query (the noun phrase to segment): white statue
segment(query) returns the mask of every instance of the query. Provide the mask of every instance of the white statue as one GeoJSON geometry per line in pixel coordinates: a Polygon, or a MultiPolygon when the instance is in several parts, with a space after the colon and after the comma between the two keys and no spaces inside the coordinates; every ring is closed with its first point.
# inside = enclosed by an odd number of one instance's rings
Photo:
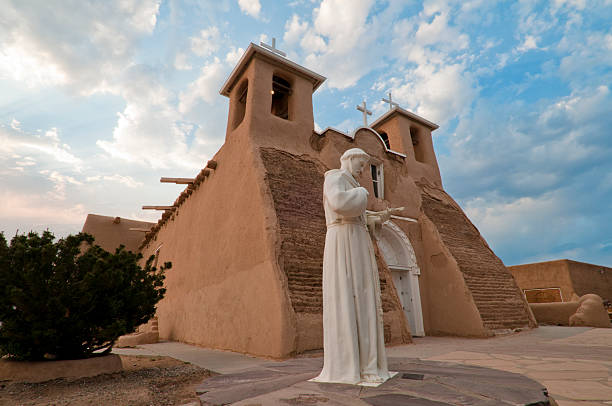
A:
{"type": "Polygon", "coordinates": [[[366,189],[360,186],[357,180],[369,162],[369,157],[362,149],[354,148],[346,151],[341,158],[341,168],[328,171],[325,175],[323,203],[326,217],[327,229],[323,263],[323,317],[324,339],[324,366],[319,376],[311,380],[317,382],[343,383],[375,386],[389,379],[383,332],[383,314],[380,293],[379,277],[372,243],[366,227],[367,222],[374,225],[388,220],[393,209],[373,214],[368,219],[366,212],[368,193],[366,189]]]}

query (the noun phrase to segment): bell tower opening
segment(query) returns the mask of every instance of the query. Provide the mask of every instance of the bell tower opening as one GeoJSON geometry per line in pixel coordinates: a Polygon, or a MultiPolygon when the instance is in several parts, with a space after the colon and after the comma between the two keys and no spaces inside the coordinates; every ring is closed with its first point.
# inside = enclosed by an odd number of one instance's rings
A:
{"type": "Polygon", "coordinates": [[[387,149],[391,149],[390,144],[390,142],[389,137],[387,133],[383,131],[382,131],[378,133],[381,137],[384,143],[387,148],[387,149]]]}
{"type": "Polygon", "coordinates": [[[420,162],[425,162],[425,158],[423,148],[423,144],[420,139],[420,135],[418,130],[414,127],[410,127],[410,135],[414,151],[415,159],[420,162]]]}
{"type": "Polygon", "coordinates": [[[290,99],[292,94],[292,90],[290,82],[276,75],[273,75],[271,95],[272,93],[271,113],[276,116],[286,120],[290,119],[289,113],[290,99]]]}
{"type": "Polygon", "coordinates": [[[248,81],[249,80],[245,79],[240,86],[236,94],[232,126],[232,129],[234,129],[240,125],[244,118],[246,110],[247,97],[248,91],[248,81]]]}

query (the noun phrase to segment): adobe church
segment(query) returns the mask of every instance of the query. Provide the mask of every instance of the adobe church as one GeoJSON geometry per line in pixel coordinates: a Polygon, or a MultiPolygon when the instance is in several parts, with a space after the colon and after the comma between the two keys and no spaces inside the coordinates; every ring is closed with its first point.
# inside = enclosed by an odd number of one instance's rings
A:
{"type": "Polygon", "coordinates": [[[314,130],[312,95],[326,78],[289,60],[272,47],[251,44],[220,90],[230,103],[225,143],[195,179],[174,179],[188,186],[145,236],[140,248],[145,258],[155,254],[160,262],[171,261],[174,267],[166,272],[166,297],[157,305],[160,338],[264,356],[283,357],[322,347],[322,261],[326,229],[322,200],[324,172],[339,167],[341,154],[349,148],[360,147],[372,157],[371,168],[359,181],[369,192],[368,210],[376,211],[391,207],[404,207],[373,237],[379,270],[384,316],[384,339],[389,344],[411,343],[411,336],[442,335],[486,337],[498,331],[536,326],[534,318],[514,279],[458,205],[444,190],[430,134],[439,126],[391,103],[389,112],[349,134],[329,128],[320,133],[314,130]]]}

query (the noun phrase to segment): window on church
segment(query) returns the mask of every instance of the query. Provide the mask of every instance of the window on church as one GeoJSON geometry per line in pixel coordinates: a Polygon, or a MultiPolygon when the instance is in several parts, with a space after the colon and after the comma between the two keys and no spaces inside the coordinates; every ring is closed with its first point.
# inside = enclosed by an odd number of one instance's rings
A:
{"type": "Polygon", "coordinates": [[[284,79],[278,76],[273,76],[272,90],[271,91],[272,96],[271,113],[274,115],[287,120],[289,119],[289,99],[292,93],[291,84],[284,79]]]}
{"type": "Polygon", "coordinates": [[[373,189],[375,197],[378,198],[383,199],[384,197],[383,171],[382,164],[377,165],[371,164],[371,173],[373,185],[373,189]]]}
{"type": "Polygon", "coordinates": [[[424,155],[422,141],[421,143],[419,131],[415,128],[410,127],[410,133],[414,152],[415,156],[415,159],[420,162],[425,162],[425,158],[424,155]]]}
{"type": "Polygon", "coordinates": [[[248,90],[248,82],[246,79],[241,85],[237,93],[236,101],[235,106],[235,112],[233,122],[233,128],[238,127],[243,120],[245,115],[246,109],[246,105],[248,90]]]}
{"type": "Polygon", "coordinates": [[[382,130],[379,134],[383,140],[384,144],[386,145],[387,149],[390,149],[390,143],[389,138],[387,133],[383,131],[382,130]]]}

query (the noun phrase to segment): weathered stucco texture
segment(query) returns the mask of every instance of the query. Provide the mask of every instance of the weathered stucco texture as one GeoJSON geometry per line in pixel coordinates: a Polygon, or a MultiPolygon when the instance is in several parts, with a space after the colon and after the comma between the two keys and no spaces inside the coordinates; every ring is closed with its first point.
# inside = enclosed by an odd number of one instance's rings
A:
{"type": "Polygon", "coordinates": [[[560,288],[563,301],[571,301],[575,296],[579,297],[591,293],[597,294],[604,300],[612,300],[612,268],[564,259],[560,260],[512,266],[508,267],[513,274],[520,288],[524,290],[535,289],[560,288]]]}
{"type": "Polygon", "coordinates": [[[166,296],[158,306],[160,338],[183,341],[210,347],[278,357],[286,356],[292,352],[295,339],[292,316],[288,302],[286,286],[278,267],[275,248],[278,223],[261,187],[263,183],[263,170],[250,145],[237,141],[225,144],[216,156],[218,167],[175,212],[172,219],[159,230],[155,239],[142,250],[148,255],[160,247],[160,261],[173,261],[173,268],[166,273],[166,296]]]}
{"type": "Polygon", "coordinates": [[[145,234],[141,231],[130,230],[130,228],[150,229],[155,223],[134,220],[117,217],[112,217],[93,214],[88,214],[82,230],[83,233],[92,234],[95,238],[94,244],[98,245],[107,251],[114,252],[120,245],[124,245],[127,251],[138,252],[139,247],[143,240],[145,234]]]}

